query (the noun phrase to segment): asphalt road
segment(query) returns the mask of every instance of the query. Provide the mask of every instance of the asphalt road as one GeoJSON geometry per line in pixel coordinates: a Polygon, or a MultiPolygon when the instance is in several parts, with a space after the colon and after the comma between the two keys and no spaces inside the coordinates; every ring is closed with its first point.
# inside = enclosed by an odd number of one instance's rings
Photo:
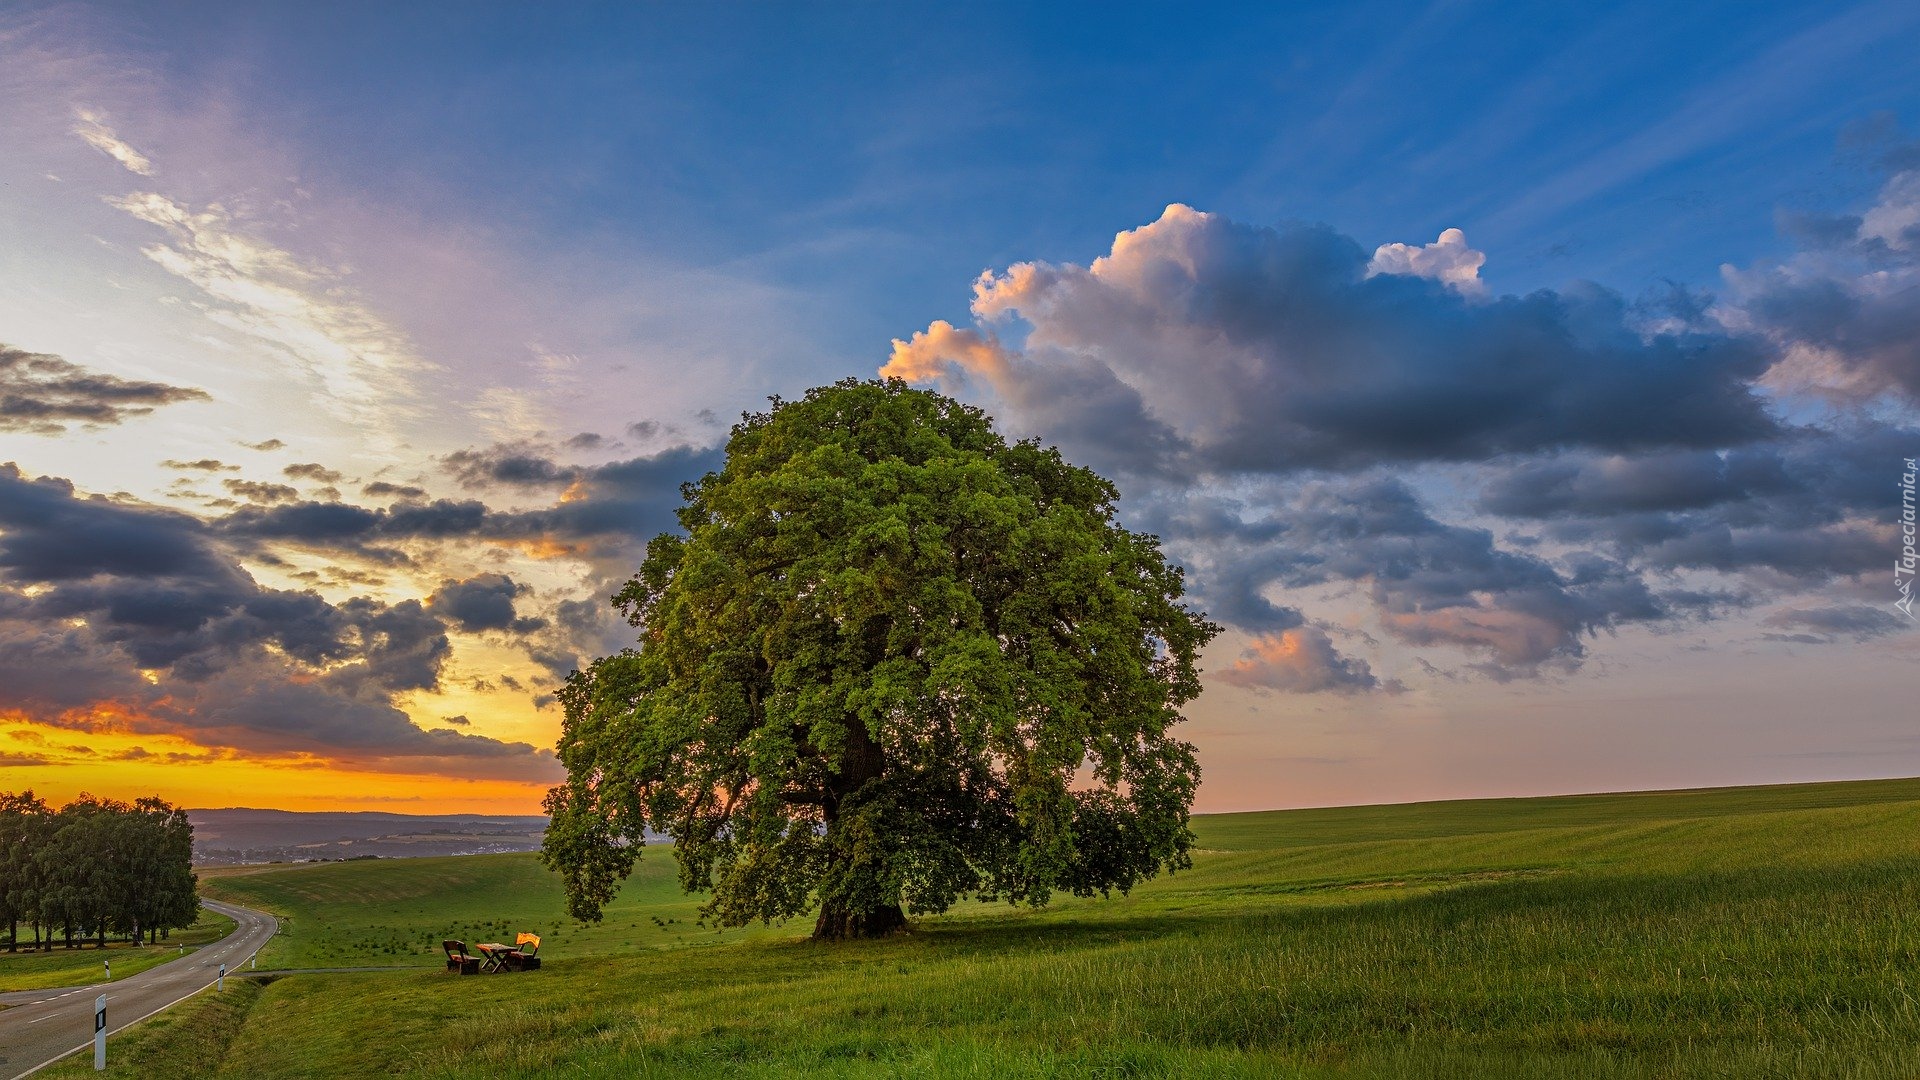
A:
{"type": "Polygon", "coordinates": [[[237,929],[223,939],[180,958],[112,982],[80,987],[0,994],[0,1001],[12,1006],[0,1011],[0,1076],[18,1080],[69,1053],[91,1046],[94,1030],[94,1003],[99,994],[107,995],[108,1057],[113,1060],[112,1034],[201,990],[217,979],[219,966],[225,962],[230,973],[244,970],[248,959],[275,934],[277,923],[272,915],[232,905],[202,900],[204,906],[236,920],[237,929]]]}

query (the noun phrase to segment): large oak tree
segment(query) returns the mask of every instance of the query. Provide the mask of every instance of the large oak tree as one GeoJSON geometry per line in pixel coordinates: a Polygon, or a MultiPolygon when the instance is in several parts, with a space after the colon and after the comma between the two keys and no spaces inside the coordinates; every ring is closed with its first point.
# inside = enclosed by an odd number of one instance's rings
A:
{"type": "Polygon", "coordinates": [[[648,828],[672,836],[684,888],[712,892],[704,914],[724,926],[791,917],[818,906],[817,938],[883,935],[904,926],[906,912],[940,912],[965,895],[1040,905],[1056,890],[1099,895],[1190,864],[1189,809],[1200,775],[1192,747],[1169,733],[1200,688],[1195,654],[1218,629],[1182,603],[1182,571],[1165,560],[1155,539],[1116,524],[1114,485],[1033,442],[1006,442],[980,410],[897,382],[846,381],[746,417],[732,431],[723,468],[683,488],[682,533],[655,537],[639,572],[613,599],[640,631],[637,646],[594,662],[566,683],[560,753],[569,777],[549,794],[545,861],[564,875],[572,913],[595,920],[637,858],[648,828]]]}

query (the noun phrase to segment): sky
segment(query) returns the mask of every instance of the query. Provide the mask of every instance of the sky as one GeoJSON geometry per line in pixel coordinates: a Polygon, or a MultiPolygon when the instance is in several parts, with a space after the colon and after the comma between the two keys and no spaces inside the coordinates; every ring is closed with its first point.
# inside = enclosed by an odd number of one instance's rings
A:
{"type": "Polygon", "coordinates": [[[1203,764],[1197,811],[1920,775],[1902,495],[1920,439],[1920,9],[1909,3],[1541,5],[1454,2],[1233,5],[911,5],[17,4],[0,9],[0,789],[313,810],[530,813],[556,778],[560,680],[634,637],[607,602],[745,410],[849,376],[897,376],[984,406],[1010,436],[1037,437],[1117,481],[1124,525],[1159,535],[1221,633],[1183,730],[1203,764]]]}

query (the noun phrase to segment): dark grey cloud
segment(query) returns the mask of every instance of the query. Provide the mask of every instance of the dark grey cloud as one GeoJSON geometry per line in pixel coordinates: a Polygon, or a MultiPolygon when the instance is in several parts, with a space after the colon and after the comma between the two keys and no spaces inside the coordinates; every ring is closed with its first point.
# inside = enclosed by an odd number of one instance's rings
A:
{"type": "Polygon", "coordinates": [[[205,458],[191,461],[185,461],[169,459],[161,462],[164,467],[182,471],[201,471],[206,472],[239,471],[239,466],[231,465],[217,459],[205,458]]]}
{"type": "Polygon", "coordinates": [[[464,486],[477,489],[500,486],[513,487],[541,487],[570,484],[583,473],[583,467],[558,463],[545,447],[526,444],[509,444],[454,452],[442,459],[443,466],[464,486]]]}
{"type": "Polygon", "coordinates": [[[309,462],[287,465],[282,471],[285,476],[291,479],[304,480],[328,484],[336,484],[345,479],[341,473],[318,463],[309,462]]]}
{"type": "Polygon", "coordinates": [[[394,703],[398,694],[436,688],[450,651],[445,622],[417,600],[390,604],[361,596],[333,604],[317,593],[263,588],[237,563],[226,535],[198,517],[142,504],[79,495],[65,479],[25,477],[15,465],[0,466],[0,679],[7,705],[43,722],[86,728],[103,704],[117,706],[132,729],[173,732],[206,744],[438,762],[474,757],[496,762],[498,775],[545,776],[552,772],[551,755],[523,744],[421,731],[394,703]]]}
{"type": "Polygon", "coordinates": [[[721,450],[676,447],[653,454],[597,465],[565,465],[524,445],[470,449],[445,462],[450,472],[471,477],[477,486],[523,489],[559,481],[520,482],[519,477],[564,477],[566,492],[550,504],[527,509],[501,509],[478,499],[399,503],[386,508],[370,508],[333,500],[239,507],[208,523],[209,530],[260,559],[283,545],[395,565],[412,561],[409,551],[441,543],[481,543],[515,546],[541,557],[565,556],[582,560],[589,569],[588,600],[560,601],[544,616],[520,611],[526,588],[500,574],[444,583],[429,605],[430,612],[465,630],[511,632],[547,675],[530,689],[503,677],[498,682],[514,690],[547,688],[592,658],[631,644],[631,632],[606,600],[638,566],[648,540],[659,533],[676,530],[681,486],[724,463],[721,450]]]}
{"type": "Polygon", "coordinates": [[[205,391],[149,381],[130,380],[94,372],[55,355],[30,352],[0,343],[0,431],[53,435],[63,433],[68,425],[104,426],[118,424],[129,418],[146,415],[162,405],[210,398],[205,391]]]}
{"type": "Polygon", "coordinates": [[[1807,352],[1805,361],[1782,370],[1810,369],[1805,381],[1839,393],[1863,396],[1879,392],[1893,392],[1920,403],[1920,279],[1897,290],[1859,287],[1858,282],[1835,278],[1810,280],[1781,277],[1766,281],[1744,296],[1743,311],[1759,326],[1807,352]]]}
{"type": "Polygon", "coordinates": [[[236,496],[256,504],[270,504],[295,502],[300,499],[299,490],[289,485],[233,478],[222,480],[224,488],[236,496]]]}
{"type": "Polygon", "coordinates": [[[390,498],[408,500],[425,498],[427,492],[418,486],[394,484],[384,481],[375,481],[362,486],[362,494],[370,498],[390,498]]]}
{"type": "Polygon", "coordinates": [[[1878,570],[1888,555],[1878,522],[1889,504],[1889,479],[1901,461],[1920,452],[1920,428],[1858,418],[1831,426],[1785,429],[1773,442],[1718,453],[1690,452],[1621,457],[1572,454],[1490,468],[1478,506],[1486,513],[1543,523],[1545,536],[1558,542],[1601,546],[1617,557],[1657,570],[1703,569],[1731,573],[1764,572],[1776,588],[1788,578],[1811,583],[1878,570]]]}
{"type": "Polygon", "coordinates": [[[1592,637],[1632,624],[1656,624],[1705,614],[1726,603],[1725,598],[1673,588],[1656,591],[1632,565],[1592,550],[1571,550],[1551,558],[1502,545],[1491,530],[1450,524],[1435,517],[1405,481],[1368,477],[1297,485],[1266,485],[1236,500],[1210,495],[1191,500],[1168,495],[1136,507],[1139,524],[1163,536],[1171,551],[1188,566],[1196,598],[1213,617],[1252,634],[1256,640],[1235,678],[1244,685],[1297,690],[1398,689],[1356,659],[1342,657],[1291,598],[1332,593],[1360,600],[1384,633],[1410,646],[1455,648],[1479,658],[1475,671],[1500,680],[1579,667],[1592,637]]]}
{"type": "Polygon", "coordinates": [[[161,509],[128,507],[99,496],[79,496],[69,481],[57,478],[27,479],[14,464],[0,464],[0,571],[16,584],[45,584],[110,575],[132,577],[188,577],[200,580],[223,580],[239,574],[233,566],[213,553],[202,540],[203,523],[190,515],[161,509]]]}
{"type": "Polygon", "coordinates": [[[257,443],[249,443],[243,442],[239,444],[249,449],[261,452],[273,452],[284,448],[286,444],[283,440],[276,438],[270,438],[257,443]]]}
{"type": "Polygon", "coordinates": [[[288,543],[319,550],[334,550],[382,561],[405,560],[398,546],[417,541],[478,541],[524,545],[579,555],[607,572],[630,573],[649,538],[676,529],[681,485],[723,464],[721,450],[677,447],[652,455],[592,466],[564,466],[550,459],[526,455],[516,448],[476,449],[448,467],[457,473],[477,461],[525,460],[526,476],[565,473],[570,488],[565,497],[546,506],[523,510],[497,509],[478,499],[442,499],[374,508],[336,501],[304,501],[285,505],[240,507],[209,525],[220,535],[242,544],[288,543]]]}
{"type": "Polygon", "coordinates": [[[1764,619],[1765,625],[1799,633],[1789,635],[1792,639],[1810,643],[1824,643],[1840,638],[1863,641],[1908,629],[1909,621],[1884,608],[1854,604],[1789,608],[1774,612],[1764,619]]]}
{"type": "Polygon", "coordinates": [[[1074,448],[1076,460],[1107,475],[1145,478],[1155,481],[1178,480],[1197,463],[1194,445],[1151,412],[1141,394],[1101,363],[1062,358],[1059,362],[1031,369],[1020,379],[1006,381],[1003,397],[1015,414],[1021,431],[1045,434],[1047,441],[1074,448]]]}
{"type": "Polygon", "coordinates": [[[503,574],[494,573],[480,575],[463,581],[445,580],[431,600],[431,609],[461,629],[473,632],[493,630],[522,634],[534,632],[547,624],[543,619],[518,616],[515,607],[516,598],[529,593],[531,588],[503,574]]]}
{"type": "Polygon", "coordinates": [[[1723,454],[1710,451],[1665,452],[1629,457],[1567,456],[1531,461],[1492,475],[1479,503],[1484,511],[1505,517],[1540,519],[1574,516],[1600,517],[1699,509],[1772,495],[1805,490],[1805,480],[1789,475],[1784,457],[1776,446],[1723,454]]]}
{"type": "Polygon", "coordinates": [[[1294,588],[1338,581],[1362,581],[1382,625],[1389,633],[1412,645],[1445,644],[1483,653],[1508,673],[1526,673],[1549,661],[1570,667],[1585,657],[1585,639],[1629,623],[1660,621],[1677,613],[1625,565],[1589,552],[1576,552],[1554,564],[1543,558],[1499,547],[1490,531],[1443,523],[1430,515],[1405,483],[1385,480],[1311,491],[1293,511],[1292,541],[1303,548],[1299,563],[1282,580],[1294,588]]]}

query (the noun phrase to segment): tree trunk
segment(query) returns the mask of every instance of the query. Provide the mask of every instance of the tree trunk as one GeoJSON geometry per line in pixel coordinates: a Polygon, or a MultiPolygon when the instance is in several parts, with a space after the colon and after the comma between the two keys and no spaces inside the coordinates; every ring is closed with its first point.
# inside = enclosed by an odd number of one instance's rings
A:
{"type": "Polygon", "coordinates": [[[874,741],[860,719],[849,717],[847,742],[837,774],[831,779],[824,811],[829,864],[821,882],[821,910],[812,935],[814,940],[827,941],[882,937],[907,929],[907,921],[897,897],[876,897],[873,883],[884,878],[885,867],[869,864],[873,856],[860,854],[864,845],[847,838],[848,830],[872,829],[872,823],[860,821],[860,791],[885,773],[886,761],[884,749],[874,741]]]}
{"type": "Polygon", "coordinates": [[[850,910],[839,900],[829,899],[823,906],[812,935],[814,940],[829,941],[882,937],[905,930],[908,922],[902,909],[897,903],[863,911],[850,910]]]}

